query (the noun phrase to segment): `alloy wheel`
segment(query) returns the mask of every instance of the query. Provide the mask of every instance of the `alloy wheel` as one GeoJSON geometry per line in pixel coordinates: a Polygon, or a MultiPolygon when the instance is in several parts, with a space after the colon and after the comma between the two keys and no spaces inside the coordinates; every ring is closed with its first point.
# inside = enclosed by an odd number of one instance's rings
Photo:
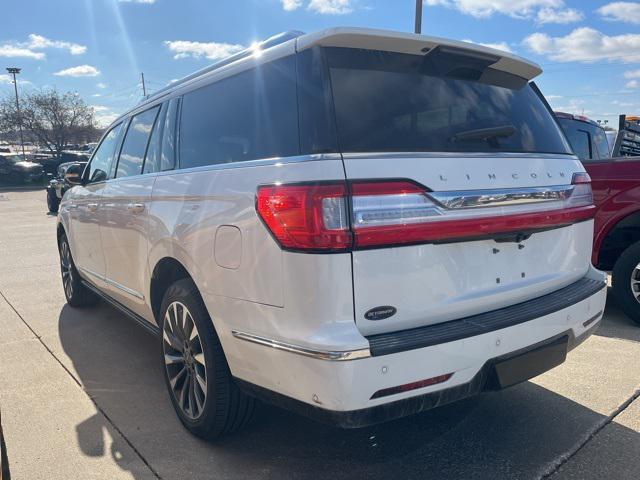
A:
{"type": "Polygon", "coordinates": [[[634,267],[634,268],[631,274],[630,282],[630,286],[632,294],[636,300],[636,301],[640,302],[640,263],[634,267]]]}
{"type": "Polygon", "coordinates": [[[73,295],[73,273],[71,257],[70,250],[66,238],[61,242],[60,251],[60,261],[63,285],[64,290],[67,298],[71,298],[73,295]]]}
{"type": "Polygon", "coordinates": [[[190,312],[183,303],[177,301],[170,304],[165,313],[163,325],[163,339],[162,343],[166,370],[172,393],[181,411],[190,419],[197,419],[203,412],[207,396],[207,386],[206,365],[201,338],[190,312]]]}

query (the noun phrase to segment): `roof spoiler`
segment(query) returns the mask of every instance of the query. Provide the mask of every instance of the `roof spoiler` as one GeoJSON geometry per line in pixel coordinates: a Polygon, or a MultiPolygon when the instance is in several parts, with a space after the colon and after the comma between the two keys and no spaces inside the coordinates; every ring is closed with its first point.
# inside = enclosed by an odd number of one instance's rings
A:
{"type": "Polygon", "coordinates": [[[362,28],[338,27],[300,36],[297,41],[297,50],[301,51],[316,45],[331,47],[340,47],[387,51],[419,55],[423,55],[437,47],[443,48],[448,47],[481,55],[494,57],[496,61],[491,64],[491,68],[520,77],[528,81],[542,73],[540,66],[525,59],[507,52],[467,42],[452,40],[409,33],[362,28]]]}

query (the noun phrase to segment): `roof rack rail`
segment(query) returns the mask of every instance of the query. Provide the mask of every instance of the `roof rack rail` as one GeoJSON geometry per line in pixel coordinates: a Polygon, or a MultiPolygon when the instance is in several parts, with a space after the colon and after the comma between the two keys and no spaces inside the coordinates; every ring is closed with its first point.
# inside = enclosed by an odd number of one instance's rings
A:
{"type": "Polygon", "coordinates": [[[305,34],[304,32],[292,30],[277,34],[265,40],[252,45],[252,46],[241,51],[184,77],[168,85],[153,93],[148,95],[142,99],[141,103],[161,95],[172,89],[193,79],[220,68],[231,63],[254,54],[258,50],[264,50],[286,42],[305,34]]]}

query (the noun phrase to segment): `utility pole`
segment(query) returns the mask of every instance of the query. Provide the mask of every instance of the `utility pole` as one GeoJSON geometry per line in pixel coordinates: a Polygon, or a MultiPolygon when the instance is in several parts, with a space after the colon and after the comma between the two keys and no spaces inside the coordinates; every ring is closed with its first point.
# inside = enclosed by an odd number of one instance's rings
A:
{"type": "Polygon", "coordinates": [[[13,80],[15,93],[16,107],[17,111],[18,121],[20,136],[21,147],[23,159],[26,160],[23,135],[21,114],[19,105],[19,101],[17,85],[17,80],[16,75],[20,73],[21,69],[14,67],[9,67],[5,69],[13,76],[13,80]]]}
{"type": "Polygon", "coordinates": [[[143,71],[141,74],[141,78],[143,91],[143,95],[145,98],[147,94],[146,92],[146,88],[144,76],[144,75],[143,71]]]}
{"type": "Polygon", "coordinates": [[[421,34],[422,16],[422,8],[423,0],[416,0],[415,22],[415,33],[417,34],[421,34]]]}

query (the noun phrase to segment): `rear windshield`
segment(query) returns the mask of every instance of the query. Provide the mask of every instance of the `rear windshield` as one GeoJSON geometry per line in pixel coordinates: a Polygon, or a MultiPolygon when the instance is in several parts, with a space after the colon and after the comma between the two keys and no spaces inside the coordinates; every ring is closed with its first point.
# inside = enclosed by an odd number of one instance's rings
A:
{"type": "Polygon", "coordinates": [[[608,141],[604,130],[600,127],[590,123],[572,119],[559,117],[558,120],[566,135],[575,153],[582,161],[595,160],[602,160],[610,157],[608,141]]]}
{"type": "Polygon", "coordinates": [[[463,55],[446,53],[435,49],[423,56],[368,50],[341,48],[325,48],[333,92],[339,145],[342,152],[524,152],[568,154],[571,150],[548,109],[524,79],[489,68],[498,58],[467,57],[463,55]]]}

